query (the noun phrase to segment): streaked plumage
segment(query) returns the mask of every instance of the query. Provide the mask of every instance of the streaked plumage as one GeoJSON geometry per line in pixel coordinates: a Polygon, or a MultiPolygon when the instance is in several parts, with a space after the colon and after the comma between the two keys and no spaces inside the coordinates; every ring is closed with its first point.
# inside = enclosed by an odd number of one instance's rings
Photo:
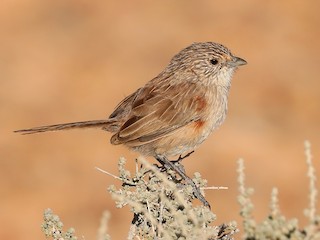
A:
{"type": "Polygon", "coordinates": [[[24,134],[29,134],[49,131],[64,130],[76,128],[100,128],[113,133],[111,143],[116,145],[123,144],[136,151],[148,156],[156,156],[161,155],[166,157],[185,154],[193,150],[207,138],[210,133],[222,123],[225,118],[227,110],[227,100],[233,72],[238,66],[246,64],[243,59],[233,56],[227,48],[220,44],[209,42],[195,43],[184,49],[174,56],[167,67],[156,77],[120,102],[112,114],[105,120],[90,121],[53,125],[15,131],[24,134]]]}

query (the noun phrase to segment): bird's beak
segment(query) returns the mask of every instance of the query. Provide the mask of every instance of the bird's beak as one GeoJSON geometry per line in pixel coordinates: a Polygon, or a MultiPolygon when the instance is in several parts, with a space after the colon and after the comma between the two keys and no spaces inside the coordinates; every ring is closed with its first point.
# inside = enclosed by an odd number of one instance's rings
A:
{"type": "Polygon", "coordinates": [[[248,62],[243,59],[239,57],[233,57],[232,61],[229,62],[229,65],[233,67],[237,67],[240,66],[248,64],[246,63],[248,62]]]}

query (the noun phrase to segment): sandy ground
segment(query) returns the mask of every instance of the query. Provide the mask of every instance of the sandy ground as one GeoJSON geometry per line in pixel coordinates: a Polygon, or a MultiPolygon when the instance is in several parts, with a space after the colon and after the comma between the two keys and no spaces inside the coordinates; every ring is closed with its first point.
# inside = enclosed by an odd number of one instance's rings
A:
{"type": "Polygon", "coordinates": [[[16,129],[54,123],[103,118],[109,115],[120,100],[158,74],[166,65],[172,56],[190,43],[200,41],[213,41],[222,43],[229,47],[233,53],[247,60],[248,64],[237,72],[234,78],[229,100],[229,113],[225,124],[203,144],[185,163],[188,174],[199,171],[213,186],[229,186],[229,191],[207,191],[207,197],[218,217],[217,224],[236,219],[241,226],[237,201],[236,160],[241,157],[245,159],[247,184],[254,188],[255,217],[259,222],[267,215],[269,198],[272,187],[278,186],[281,210],[287,218],[298,217],[302,224],[307,222],[302,213],[308,202],[308,186],[303,144],[305,139],[311,140],[316,170],[320,177],[320,78],[320,27],[320,1],[256,1],[252,0],[236,1],[145,1],[78,1],[5,0],[0,3],[0,188],[0,239],[45,239],[40,230],[43,210],[50,207],[61,217],[66,227],[75,227],[78,235],[90,239],[95,239],[102,211],[107,209],[111,212],[110,233],[113,239],[125,239],[132,216],[127,209],[117,209],[106,189],[117,181],[95,170],[96,166],[117,174],[117,162],[120,156],[128,158],[128,167],[133,170],[136,155],[121,146],[114,147],[109,144],[109,134],[101,131],[76,131],[38,135],[23,136],[11,133],[16,129]]]}

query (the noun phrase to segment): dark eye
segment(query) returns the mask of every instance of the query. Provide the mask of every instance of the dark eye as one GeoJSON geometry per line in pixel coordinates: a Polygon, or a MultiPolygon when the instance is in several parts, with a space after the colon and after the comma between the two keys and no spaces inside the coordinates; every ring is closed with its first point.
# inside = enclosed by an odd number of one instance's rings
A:
{"type": "Polygon", "coordinates": [[[214,65],[218,64],[218,60],[214,59],[211,59],[210,62],[213,66],[214,65]]]}

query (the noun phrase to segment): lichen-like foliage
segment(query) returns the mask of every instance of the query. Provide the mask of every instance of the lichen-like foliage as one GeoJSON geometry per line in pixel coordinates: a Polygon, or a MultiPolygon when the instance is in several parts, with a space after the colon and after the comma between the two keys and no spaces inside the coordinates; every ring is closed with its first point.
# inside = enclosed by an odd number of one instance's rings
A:
{"type": "Polygon", "coordinates": [[[63,230],[63,223],[61,222],[59,217],[53,213],[51,209],[46,209],[44,213],[44,221],[42,225],[41,224],[42,230],[47,238],[51,238],[55,240],[75,240],[79,239],[74,235],[76,231],[72,228],[71,228],[65,232],[63,230]]]}
{"type": "MultiPolygon", "coordinates": [[[[216,218],[209,208],[199,205],[195,205],[195,199],[191,186],[185,185],[183,180],[179,178],[175,172],[166,170],[154,165],[150,165],[146,160],[139,158],[137,164],[136,171],[132,175],[125,167],[125,159],[119,161],[119,178],[122,182],[122,186],[119,190],[114,186],[110,186],[109,190],[116,201],[117,207],[121,208],[128,205],[133,213],[133,218],[131,228],[129,232],[128,239],[194,239],[231,240],[237,231],[235,223],[224,224],[216,227],[212,224],[216,218]]],[[[201,188],[206,188],[206,180],[202,179],[198,172],[194,177],[194,182],[201,188]]]]}
{"type": "MultiPolygon", "coordinates": [[[[47,238],[49,238],[55,240],[75,240],[79,239],[75,236],[75,229],[71,228],[64,232],[63,229],[63,224],[58,215],[54,214],[51,209],[46,209],[44,212],[43,219],[44,221],[41,226],[42,230],[47,238]]],[[[109,240],[111,239],[108,233],[107,234],[108,228],[108,222],[110,217],[110,213],[106,211],[105,211],[102,216],[101,220],[100,227],[98,230],[98,235],[97,240],[109,240]]],[[[81,239],[85,240],[84,236],[81,239]]]]}
{"type": "Polygon", "coordinates": [[[246,188],[244,182],[245,182],[244,167],[243,160],[239,159],[239,165],[238,170],[239,176],[238,180],[239,184],[239,195],[238,200],[241,206],[241,211],[240,213],[243,218],[243,224],[244,230],[243,239],[248,240],[286,240],[290,239],[295,240],[320,240],[320,216],[316,214],[317,191],[315,185],[316,176],[315,175],[315,170],[312,163],[312,157],[310,149],[310,142],[305,142],[305,150],[308,168],[309,186],[309,207],[304,211],[309,220],[309,224],[303,228],[299,227],[297,219],[287,219],[281,214],[278,201],[278,191],[275,187],[271,192],[270,212],[266,219],[260,223],[257,223],[252,216],[253,206],[250,197],[253,193],[252,188],[246,188]]]}

